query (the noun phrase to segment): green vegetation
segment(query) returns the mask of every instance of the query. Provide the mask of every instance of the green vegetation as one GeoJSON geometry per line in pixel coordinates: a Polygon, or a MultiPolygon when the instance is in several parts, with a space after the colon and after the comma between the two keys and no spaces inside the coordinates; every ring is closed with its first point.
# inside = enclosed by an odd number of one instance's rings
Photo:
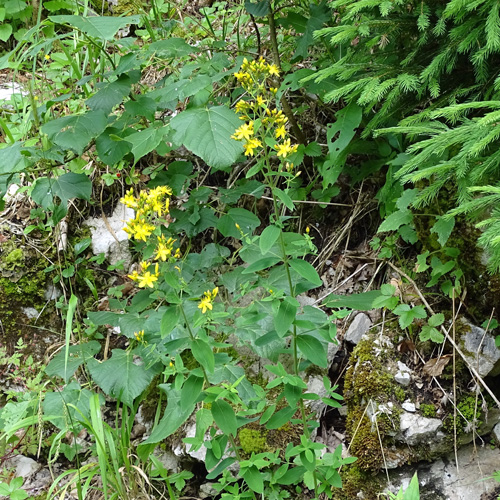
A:
{"type": "MultiPolygon", "coordinates": [[[[475,322],[489,321],[491,303],[484,290],[497,302],[500,264],[499,113],[500,10],[496,1],[430,0],[235,1],[99,0],[10,0],[0,7],[0,71],[23,89],[0,109],[0,284],[1,368],[8,381],[24,380],[22,388],[10,390],[0,410],[1,450],[40,455],[51,465],[63,456],[69,465],[46,491],[48,500],[75,490],[79,500],[100,495],[105,499],[197,496],[191,489],[192,472],[167,470],[154,453],[174,443],[193,452],[203,450],[207,474],[192,482],[213,481],[221,499],[342,498],[377,495],[382,485],[369,477],[382,468],[399,427],[400,404],[413,396],[414,388],[396,385],[385,364],[416,351],[425,359],[438,343],[448,353],[448,320],[459,296],[475,322]],[[337,342],[337,326],[351,311],[381,310],[383,332],[373,330],[353,349],[343,380],[343,395],[330,377],[329,345],[337,342]],[[123,221],[134,263],[129,269],[93,254],[90,229],[81,229],[85,218],[103,216],[104,223],[120,202],[135,214],[123,221]],[[346,431],[351,457],[315,438],[322,429],[310,403],[335,409],[347,403],[346,431]],[[348,253],[378,267],[344,289],[361,293],[324,296],[351,279],[340,280],[345,269],[356,275],[348,253]],[[38,319],[52,323],[55,350],[43,351],[32,330],[47,332],[38,319]],[[152,430],[135,439],[138,410],[152,430]],[[60,299],[45,298],[48,284],[62,289],[60,299]],[[385,283],[381,277],[384,261],[393,266],[385,283]],[[87,435],[88,451],[77,444],[80,433],[87,435]],[[310,391],[310,381],[322,383],[321,391],[310,391]],[[380,283],[380,290],[359,288],[367,284],[380,283]],[[433,310],[421,297],[430,296],[433,310]]],[[[444,428],[464,431],[474,418],[478,427],[484,417],[474,397],[465,396],[458,403],[459,422],[447,415],[444,428]]],[[[2,494],[22,499],[22,482],[2,477],[2,494]]],[[[416,480],[395,498],[418,497],[416,480]]],[[[435,405],[420,404],[420,415],[436,417],[435,405]]],[[[467,370],[460,363],[459,385],[466,387],[467,370]]],[[[449,385],[450,367],[443,368],[442,382],[449,385]]]]}

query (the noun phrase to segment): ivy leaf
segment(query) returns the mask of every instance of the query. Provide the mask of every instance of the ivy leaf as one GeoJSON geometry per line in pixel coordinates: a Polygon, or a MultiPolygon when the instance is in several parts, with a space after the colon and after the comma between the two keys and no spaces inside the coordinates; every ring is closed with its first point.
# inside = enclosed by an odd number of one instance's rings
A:
{"type": "Polygon", "coordinates": [[[444,247],[451,234],[455,225],[455,218],[453,217],[447,218],[438,216],[435,224],[431,229],[431,233],[437,234],[439,244],[444,247]]]}
{"type": "Polygon", "coordinates": [[[113,349],[111,358],[105,361],[101,362],[93,358],[87,362],[90,373],[94,381],[103,391],[107,395],[120,400],[125,404],[132,407],[134,400],[146,389],[153,378],[158,371],[154,367],[148,369],[143,365],[136,364],[134,361],[134,352],[117,349],[113,349]]]}
{"type": "Polygon", "coordinates": [[[49,16],[49,19],[56,24],[68,24],[74,27],[93,38],[104,40],[111,41],[119,30],[130,24],[136,24],[140,22],[141,16],[137,15],[123,17],[101,16],[92,16],[86,17],[78,15],[59,15],[55,16],[49,16]]]}
{"type": "Polygon", "coordinates": [[[411,325],[414,319],[417,318],[423,319],[427,317],[424,307],[419,305],[412,308],[407,304],[401,304],[395,308],[393,312],[399,316],[399,324],[402,329],[406,328],[411,325]]]}
{"type": "Polygon", "coordinates": [[[190,109],[180,113],[169,122],[175,133],[173,139],[175,143],[182,144],[195,154],[204,160],[207,164],[215,169],[222,169],[232,165],[242,153],[242,145],[230,137],[242,123],[233,111],[223,106],[208,108],[190,109]]]}

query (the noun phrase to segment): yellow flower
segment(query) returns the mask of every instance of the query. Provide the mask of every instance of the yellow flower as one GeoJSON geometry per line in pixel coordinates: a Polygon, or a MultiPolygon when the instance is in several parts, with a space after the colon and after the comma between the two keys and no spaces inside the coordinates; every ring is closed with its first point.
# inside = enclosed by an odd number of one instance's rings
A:
{"type": "Polygon", "coordinates": [[[177,241],[170,238],[166,241],[163,235],[157,238],[158,244],[156,251],[155,259],[165,261],[172,255],[173,248],[173,244],[177,241]]]}
{"type": "Polygon", "coordinates": [[[248,122],[250,123],[246,123],[241,126],[237,129],[236,130],[234,134],[231,138],[240,141],[244,139],[249,140],[250,140],[252,135],[254,134],[253,125],[253,121],[248,122]]]}
{"type": "Polygon", "coordinates": [[[135,229],[135,233],[134,236],[136,240],[141,240],[145,242],[146,242],[148,237],[151,235],[155,228],[152,224],[147,223],[143,220],[140,220],[134,229],[135,229]]]}
{"type": "Polygon", "coordinates": [[[139,281],[138,285],[141,289],[142,288],[148,287],[153,288],[153,284],[158,280],[158,276],[155,274],[150,274],[152,273],[148,271],[143,274],[143,275],[139,276],[139,281]]]}
{"type": "Polygon", "coordinates": [[[284,125],[281,125],[276,129],[275,134],[277,139],[282,138],[284,139],[286,136],[286,130],[284,125]]]}
{"type": "Polygon", "coordinates": [[[243,100],[241,100],[236,103],[235,108],[236,112],[241,113],[245,111],[249,107],[247,102],[243,100]]]}
{"type": "Polygon", "coordinates": [[[132,274],[128,275],[129,278],[134,281],[138,281],[139,279],[139,275],[137,271],[135,269],[132,274]]]}
{"type": "Polygon", "coordinates": [[[260,106],[265,107],[266,105],[266,101],[260,94],[256,99],[257,105],[260,106]]]}
{"type": "Polygon", "coordinates": [[[142,330],[138,332],[133,333],[136,339],[138,342],[142,342],[144,339],[144,330],[142,330]]]}
{"type": "Polygon", "coordinates": [[[280,157],[280,156],[284,158],[291,154],[296,152],[298,148],[298,145],[295,145],[291,146],[290,141],[291,143],[290,139],[286,139],[282,144],[278,144],[274,146],[277,151],[277,156],[280,157]]]}
{"type": "Polygon", "coordinates": [[[307,226],[305,232],[306,230],[306,234],[309,234],[310,232],[310,228],[311,227],[307,226]]]}
{"type": "Polygon", "coordinates": [[[218,287],[215,287],[212,291],[208,291],[204,292],[204,297],[200,300],[200,304],[198,306],[199,309],[201,309],[203,314],[204,314],[209,310],[213,310],[213,305],[212,303],[218,293],[218,287]]]}
{"type": "Polygon", "coordinates": [[[50,59],[51,61],[51,56],[47,54],[44,56],[45,60],[49,61],[50,59]]]}
{"type": "Polygon", "coordinates": [[[270,65],[268,67],[269,74],[272,76],[279,76],[279,71],[278,67],[274,64],[270,65]]]}
{"type": "Polygon", "coordinates": [[[135,209],[139,206],[136,199],[133,194],[133,189],[131,188],[126,194],[125,196],[120,199],[120,202],[127,206],[127,207],[135,209]]]}
{"type": "Polygon", "coordinates": [[[256,139],[251,139],[245,144],[244,145],[245,153],[243,153],[247,156],[254,156],[254,150],[259,147],[262,147],[262,144],[260,140],[256,139]]]}

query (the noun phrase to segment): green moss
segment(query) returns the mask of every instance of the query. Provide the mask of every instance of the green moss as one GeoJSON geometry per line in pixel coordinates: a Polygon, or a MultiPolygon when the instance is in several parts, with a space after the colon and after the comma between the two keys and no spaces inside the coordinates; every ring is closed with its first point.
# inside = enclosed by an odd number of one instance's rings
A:
{"type": "Polygon", "coordinates": [[[17,267],[21,267],[24,263],[24,253],[21,248],[17,248],[13,250],[3,259],[4,263],[5,269],[9,270],[13,270],[17,267]]]}
{"type": "Polygon", "coordinates": [[[436,417],[436,409],[434,405],[430,404],[421,404],[420,407],[420,411],[421,415],[427,418],[432,418],[436,417]]]}
{"type": "MultiPolygon", "coordinates": [[[[480,401],[476,401],[476,397],[473,395],[468,395],[460,400],[457,406],[456,429],[457,435],[465,434],[471,423],[475,422],[475,428],[479,431],[484,421],[483,422],[484,415],[481,406],[480,401]]],[[[443,421],[443,429],[449,434],[453,434],[455,428],[454,419],[454,414],[450,413],[443,421]]]]}
{"type": "Polygon", "coordinates": [[[239,439],[241,448],[245,454],[251,455],[251,453],[260,453],[264,452],[268,450],[267,440],[266,439],[267,435],[267,431],[247,428],[242,428],[238,434],[239,439]]]}
{"type": "Polygon", "coordinates": [[[378,500],[383,487],[382,482],[370,472],[365,471],[356,463],[344,467],[340,472],[342,480],[342,488],[333,490],[333,500],[352,500],[360,498],[361,494],[365,500],[378,500]]]}

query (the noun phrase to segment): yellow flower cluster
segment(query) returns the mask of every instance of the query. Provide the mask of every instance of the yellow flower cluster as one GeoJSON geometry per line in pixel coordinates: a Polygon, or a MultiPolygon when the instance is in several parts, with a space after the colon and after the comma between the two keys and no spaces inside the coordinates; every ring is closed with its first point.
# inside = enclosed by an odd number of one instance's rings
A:
{"type": "Polygon", "coordinates": [[[136,332],[134,334],[135,339],[139,342],[143,342],[144,338],[144,330],[140,330],[142,331],[136,332]]]}
{"type": "Polygon", "coordinates": [[[201,309],[203,314],[204,314],[208,311],[206,310],[211,310],[213,309],[213,305],[212,303],[218,293],[218,287],[215,287],[212,291],[208,291],[204,292],[204,295],[200,301],[198,308],[201,309]]]}
{"type": "Polygon", "coordinates": [[[245,58],[243,61],[240,71],[235,73],[235,77],[245,90],[250,90],[255,86],[260,84],[261,81],[274,76],[279,77],[279,68],[274,64],[270,65],[266,63],[264,58],[260,57],[257,61],[249,61],[245,58]]]}
{"type": "Polygon", "coordinates": [[[268,64],[262,57],[255,61],[244,59],[241,70],[235,73],[235,77],[245,90],[252,96],[251,100],[240,99],[235,105],[235,109],[245,123],[236,129],[231,138],[243,142],[245,156],[254,156],[259,148],[263,147],[263,138],[273,136],[277,142],[275,147],[278,157],[286,158],[297,151],[298,145],[292,145],[287,135],[286,125],[288,120],[282,111],[275,108],[269,108],[277,91],[277,87],[267,87],[266,80],[271,77],[280,75],[276,65],[268,64]],[[259,137],[256,137],[256,122],[259,122],[258,131],[259,137]]]}
{"type": "MultiPolygon", "coordinates": [[[[149,191],[141,191],[138,197],[134,196],[133,189],[130,189],[120,201],[128,207],[136,210],[136,217],[132,220],[128,221],[127,225],[124,229],[130,237],[136,240],[147,242],[150,237],[162,221],[161,217],[168,215],[170,204],[171,189],[167,186],[159,186],[149,191]]],[[[178,259],[181,255],[179,249],[174,250],[174,245],[177,240],[160,235],[156,237],[156,247],[153,260],[166,262],[165,261],[178,259]]],[[[152,264],[146,261],[141,263],[141,273],[135,271],[128,277],[137,283],[140,288],[148,287],[153,288],[160,275],[158,261],[154,267],[154,271],[149,269],[152,264]]]]}

